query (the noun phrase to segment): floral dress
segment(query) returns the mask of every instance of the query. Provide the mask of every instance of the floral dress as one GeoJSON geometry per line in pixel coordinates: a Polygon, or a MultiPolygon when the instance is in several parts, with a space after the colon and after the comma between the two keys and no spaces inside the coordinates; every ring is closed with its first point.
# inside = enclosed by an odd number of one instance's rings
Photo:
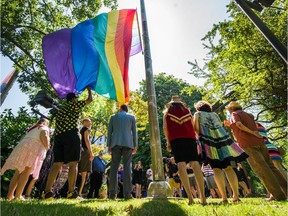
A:
{"type": "Polygon", "coordinates": [[[37,127],[28,132],[15,148],[13,150],[7,159],[1,170],[2,175],[6,170],[12,169],[13,170],[18,170],[20,173],[24,171],[26,167],[32,167],[32,171],[31,173],[34,179],[38,179],[41,168],[46,155],[47,150],[42,143],[40,139],[40,131],[48,131],[49,133],[49,128],[45,126],[40,126],[42,127],[37,127]]]}

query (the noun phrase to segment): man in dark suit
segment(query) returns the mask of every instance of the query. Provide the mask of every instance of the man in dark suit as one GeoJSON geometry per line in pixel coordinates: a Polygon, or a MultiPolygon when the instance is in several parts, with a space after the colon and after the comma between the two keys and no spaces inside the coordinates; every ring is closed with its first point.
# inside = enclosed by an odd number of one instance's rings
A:
{"type": "Polygon", "coordinates": [[[123,157],[124,174],[123,183],[123,189],[124,199],[128,199],[131,198],[132,182],[132,175],[131,177],[132,169],[132,154],[136,154],[138,143],[138,137],[136,127],[136,121],[134,116],[127,113],[128,109],[127,105],[122,105],[119,112],[111,116],[109,123],[108,131],[107,144],[109,151],[112,155],[110,173],[109,180],[110,178],[109,187],[109,198],[114,199],[116,196],[118,188],[117,183],[117,174],[121,159],[123,157]]]}

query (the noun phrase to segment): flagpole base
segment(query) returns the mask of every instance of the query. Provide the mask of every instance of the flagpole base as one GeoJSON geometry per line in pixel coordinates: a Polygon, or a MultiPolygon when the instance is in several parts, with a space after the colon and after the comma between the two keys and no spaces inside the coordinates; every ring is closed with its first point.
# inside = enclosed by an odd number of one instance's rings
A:
{"type": "Polygon", "coordinates": [[[167,199],[169,195],[170,197],[171,195],[171,189],[169,183],[165,181],[154,181],[150,183],[148,189],[148,196],[153,198],[156,199],[167,199]]]}

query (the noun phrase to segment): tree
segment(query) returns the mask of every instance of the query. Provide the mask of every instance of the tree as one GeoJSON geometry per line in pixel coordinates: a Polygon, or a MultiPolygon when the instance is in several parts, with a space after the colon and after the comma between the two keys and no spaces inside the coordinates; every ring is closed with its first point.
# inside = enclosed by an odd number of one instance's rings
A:
{"type": "MultiPolygon", "coordinates": [[[[220,99],[229,92],[234,91],[232,98],[239,100],[245,109],[254,114],[255,120],[264,123],[270,135],[271,140],[282,145],[286,144],[287,132],[287,65],[270,45],[260,32],[242,12],[236,6],[232,1],[227,7],[230,14],[230,19],[214,25],[212,29],[203,37],[204,46],[208,51],[207,57],[204,61],[204,67],[200,67],[196,60],[193,62],[188,62],[192,67],[191,74],[197,77],[207,78],[205,85],[207,92],[206,99],[215,98],[220,99]]],[[[287,44],[287,8],[284,0],[276,0],[272,8],[267,8],[260,14],[256,12],[260,17],[283,43],[287,44]]]]}
{"type": "MultiPolygon", "coordinates": [[[[81,119],[88,118],[90,118],[92,122],[91,132],[90,135],[92,138],[92,144],[96,142],[96,140],[103,136],[107,136],[108,127],[109,121],[110,116],[116,112],[117,111],[116,102],[111,99],[105,98],[99,95],[95,94],[94,93],[94,98],[92,102],[87,106],[85,106],[82,113],[81,114],[81,119]]],[[[88,97],[87,91],[86,91],[81,94],[80,100],[84,100],[88,97]]]]}
{"type": "Polygon", "coordinates": [[[151,162],[151,158],[149,138],[148,127],[147,128],[148,122],[148,107],[147,102],[146,102],[142,99],[142,95],[137,91],[133,91],[135,92],[131,92],[131,99],[129,105],[129,109],[136,119],[137,128],[138,136],[138,148],[137,152],[133,157],[133,162],[136,163],[137,161],[141,161],[144,168],[148,167],[151,162]]]}
{"type": "Polygon", "coordinates": [[[6,159],[12,151],[13,149],[18,143],[20,139],[26,132],[29,127],[36,123],[39,118],[33,113],[29,112],[24,107],[20,107],[19,111],[18,111],[17,115],[14,115],[11,110],[12,109],[5,109],[1,115],[1,164],[5,164],[4,163],[6,159]]]}
{"type": "Polygon", "coordinates": [[[41,46],[43,37],[47,34],[63,28],[71,28],[83,20],[95,17],[102,4],[112,9],[117,9],[117,0],[103,0],[85,1],[85,2],[78,0],[57,0],[53,1],[43,0],[39,1],[35,0],[24,1],[10,0],[3,0],[1,3],[1,52],[3,56],[7,56],[15,65],[20,72],[18,80],[21,90],[28,94],[34,94],[37,90],[42,89],[46,90],[56,97],[56,96],[49,83],[46,75],[41,46]]]}
{"type": "MultiPolygon", "coordinates": [[[[162,116],[162,112],[166,107],[166,103],[168,103],[173,95],[179,95],[182,99],[192,111],[192,112],[195,111],[194,107],[194,103],[201,99],[202,97],[203,88],[201,87],[197,87],[186,82],[181,79],[177,79],[172,75],[165,75],[167,74],[163,72],[154,76],[154,81],[156,96],[157,105],[158,111],[158,115],[162,116]]],[[[140,83],[140,88],[139,90],[143,96],[142,96],[145,101],[147,101],[146,81],[142,80],[140,83]]]]}

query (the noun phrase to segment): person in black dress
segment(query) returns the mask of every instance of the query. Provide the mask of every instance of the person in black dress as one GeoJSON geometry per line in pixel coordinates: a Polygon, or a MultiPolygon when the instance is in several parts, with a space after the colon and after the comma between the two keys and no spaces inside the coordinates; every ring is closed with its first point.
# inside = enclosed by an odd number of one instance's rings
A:
{"type": "Polygon", "coordinates": [[[136,190],[135,194],[136,198],[141,198],[142,184],[142,172],[143,170],[141,161],[138,161],[134,168],[133,172],[133,176],[134,180],[133,183],[135,184],[136,190]]]}

